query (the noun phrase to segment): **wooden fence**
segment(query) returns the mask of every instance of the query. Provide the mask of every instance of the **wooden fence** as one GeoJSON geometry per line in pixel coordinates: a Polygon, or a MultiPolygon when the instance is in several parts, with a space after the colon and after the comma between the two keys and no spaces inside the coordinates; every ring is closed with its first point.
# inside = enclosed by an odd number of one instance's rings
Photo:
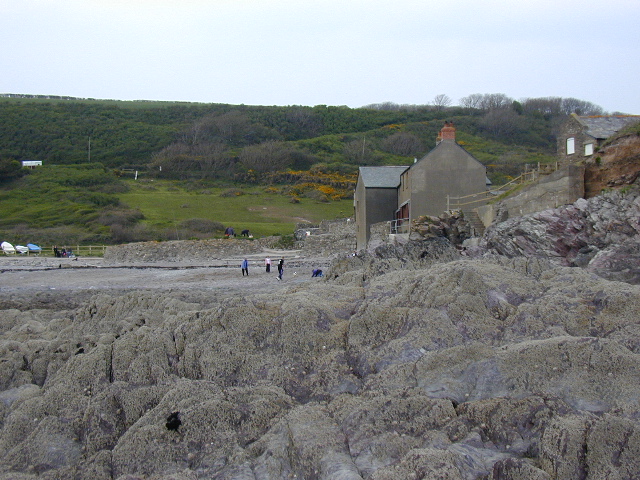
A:
{"type": "MultiPolygon", "coordinates": [[[[93,245],[58,245],[57,247],[60,253],[64,248],[67,252],[71,251],[74,255],[79,256],[98,257],[102,257],[106,250],[107,246],[105,245],[91,246],[93,245]]],[[[39,255],[50,256],[54,256],[53,245],[48,247],[41,247],[43,252],[39,255]]],[[[29,253],[32,255],[34,253],[29,253]]]]}

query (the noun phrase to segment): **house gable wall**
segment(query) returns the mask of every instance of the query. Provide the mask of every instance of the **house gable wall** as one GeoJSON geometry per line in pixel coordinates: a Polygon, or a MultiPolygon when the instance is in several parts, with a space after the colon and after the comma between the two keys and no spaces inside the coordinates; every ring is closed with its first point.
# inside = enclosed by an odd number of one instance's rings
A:
{"type": "Polygon", "coordinates": [[[564,163],[576,163],[588,157],[584,155],[585,149],[585,145],[590,144],[594,145],[594,152],[598,149],[600,142],[585,132],[585,127],[575,116],[571,116],[560,128],[560,132],[557,138],[557,153],[560,161],[564,163]],[[567,152],[567,139],[573,138],[575,151],[572,155],[567,152]]]}
{"type": "MultiPolygon", "coordinates": [[[[437,147],[410,168],[411,184],[411,220],[423,215],[438,216],[447,210],[447,195],[454,196],[462,196],[480,193],[486,191],[486,168],[464,149],[452,141],[442,141],[437,147]]],[[[468,209],[472,210],[481,204],[475,204],[468,209]]]]}

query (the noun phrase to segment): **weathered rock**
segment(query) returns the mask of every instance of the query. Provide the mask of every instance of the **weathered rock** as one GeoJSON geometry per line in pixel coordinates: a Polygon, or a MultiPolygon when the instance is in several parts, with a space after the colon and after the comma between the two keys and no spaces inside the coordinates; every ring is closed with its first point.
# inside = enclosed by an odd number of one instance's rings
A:
{"type": "Polygon", "coordinates": [[[494,224],[487,229],[481,245],[484,249],[509,257],[521,256],[546,258],[559,265],[583,267],[606,278],[635,283],[640,282],[640,195],[638,187],[631,187],[625,194],[621,191],[610,192],[587,200],[581,199],[570,205],[509,219],[503,222],[494,224]]]}
{"type": "MultiPolygon", "coordinates": [[[[266,294],[237,289],[226,294],[186,291],[158,293],[148,290],[84,293],[70,303],[37,301],[35,309],[13,297],[5,300],[0,322],[0,445],[0,479],[215,479],[365,479],[429,478],[515,480],[631,478],[640,470],[640,403],[638,392],[640,365],[639,286],[607,280],[585,269],[561,266],[545,256],[495,256],[464,257],[444,238],[381,245],[355,256],[344,252],[325,278],[266,294]],[[180,425],[169,430],[166,418],[179,411],[180,425]]],[[[627,227],[602,234],[620,240],[627,227]]]]}
{"type": "Polygon", "coordinates": [[[548,473],[535,467],[529,462],[523,459],[519,459],[509,458],[510,459],[500,460],[494,464],[492,473],[488,480],[551,480],[552,478],[548,473]]]}

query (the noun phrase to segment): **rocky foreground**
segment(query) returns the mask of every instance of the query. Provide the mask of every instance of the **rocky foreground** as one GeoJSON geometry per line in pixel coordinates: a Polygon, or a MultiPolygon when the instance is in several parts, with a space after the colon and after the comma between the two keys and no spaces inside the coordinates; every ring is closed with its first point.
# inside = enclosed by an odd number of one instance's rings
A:
{"type": "MultiPolygon", "coordinates": [[[[79,287],[75,296],[3,294],[0,322],[0,479],[152,479],[161,480],[372,479],[540,480],[551,479],[626,480],[640,477],[640,285],[606,279],[602,273],[548,255],[514,251],[498,255],[499,244],[465,257],[444,238],[432,238],[398,247],[382,245],[371,251],[335,259],[322,280],[279,284],[277,293],[249,289],[215,290],[209,286],[168,289],[136,287],[87,291],[79,287]]],[[[509,245],[523,246],[536,236],[520,231],[509,245]]],[[[592,246],[603,252],[607,247],[602,243],[592,246]]]]}

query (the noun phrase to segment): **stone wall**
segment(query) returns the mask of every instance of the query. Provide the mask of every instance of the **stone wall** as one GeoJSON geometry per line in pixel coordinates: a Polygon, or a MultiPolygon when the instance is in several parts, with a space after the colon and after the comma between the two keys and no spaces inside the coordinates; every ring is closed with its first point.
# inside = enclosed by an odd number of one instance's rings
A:
{"type": "Polygon", "coordinates": [[[485,225],[488,226],[495,221],[501,222],[510,218],[533,213],[573,203],[580,198],[584,198],[584,166],[569,165],[547,176],[541,177],[536,183],[526,186],[519,192],[493,204],[478,208],[478,214],[485,225]]]}

